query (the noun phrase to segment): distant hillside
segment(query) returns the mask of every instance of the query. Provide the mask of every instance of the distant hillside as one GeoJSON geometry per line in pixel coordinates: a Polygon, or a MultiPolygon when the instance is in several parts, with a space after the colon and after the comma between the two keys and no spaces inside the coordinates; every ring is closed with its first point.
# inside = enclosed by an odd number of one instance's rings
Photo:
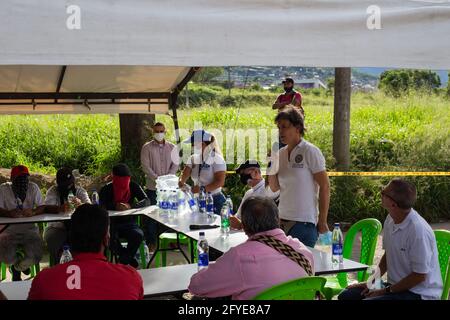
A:
{"type": "MultiPolygon", "coordinates": [[[[322,82],[326,83],[328,79],[334,77],[334,68],[293,67],[275,67],[253,66],[247,67],[230,67],[230,79],[237,85],[241,85],[245,83],[253,83],[257,82],[263,86],[268,86],[280,84],[280,80],[287,76],[290,76],[297,80],[319,78],[322,82]]],[[[369,84],[376,87],[378,76],[365,72],[353,68],[352,80],[352,84],[363,85],[369,84]]],[[[215,80],[228,81],[228,68],[225,68],[225,73],[215,80]]]]}
{"type": "MultiPolygon", "coordinates": [[[[297,80],[319,78],[322,82],[326,83],[328,78],[334,77],[334,68],[292,67],[281,67],[248,66],[250,67],[230,67],[230,79],[237,85],[242,85],[256,82],[263,86],[279,85],[281,79],[286,76],[290,76],[297,80]]],[[[382,72],[390,68],[352,68],[352,84],[355,85],[363,86],[367,85],[375,87],[377,86],[379,77],[382,72]]],[[[439,75],[441,80],[442,86],[445,86],[448,81],[448,75],[447,71],[436,71],[439,75]]],[[[228,81],[228,69],[225,67],[225,73],[215,80],[228,81]]]]}

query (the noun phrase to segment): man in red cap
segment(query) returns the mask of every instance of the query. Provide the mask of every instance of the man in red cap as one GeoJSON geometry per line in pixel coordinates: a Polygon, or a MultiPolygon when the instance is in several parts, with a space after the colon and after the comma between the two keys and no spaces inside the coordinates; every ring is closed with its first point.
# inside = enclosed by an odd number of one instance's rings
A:
{"type": "MultiPolygon", "coordinates": [[[[21,280],[21,271],[28,273],[31,266],[39,262],[42,257],[43,251],[43,242],[36,225],[32,223],[28,224],[18,224],[9,226],[4,232],[0,234],[0,261],[10,265],[13,276],[13,281],[17,281],[21,280]]],[[[0,185],[0,217],[18,218],[29,217],[43,213],[45,208],[39,187],[34,183],[29,181],[29,171],[26,166],[20,165],[12,168],[11,175],[11,182],[7,182],[0,185]]]]}

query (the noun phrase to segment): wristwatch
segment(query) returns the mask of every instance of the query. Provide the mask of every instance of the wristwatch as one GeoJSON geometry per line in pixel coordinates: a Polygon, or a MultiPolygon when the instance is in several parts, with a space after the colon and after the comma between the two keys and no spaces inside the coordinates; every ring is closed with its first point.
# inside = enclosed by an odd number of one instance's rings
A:
{"type": "Polygon", "coordinates": [[[391,293],[391,286],[389,285],[390,286],[386,286],[385,289],[385,293],[391,293]]]}

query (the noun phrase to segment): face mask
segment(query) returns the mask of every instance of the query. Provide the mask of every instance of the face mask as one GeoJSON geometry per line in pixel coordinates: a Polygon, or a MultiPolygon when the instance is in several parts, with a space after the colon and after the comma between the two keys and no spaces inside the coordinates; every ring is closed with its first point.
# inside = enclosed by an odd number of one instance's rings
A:
{"type": "Polygon", "coordinates": [[[15,178],[12,183],[12,188],[15,195],[17,197],[23,202],[24,202],[26,197],[28,186],[29,180],[28,176],[24,175],[25,176],[20,176],[15,178]]]}
{"type": "Polygon", "coordinates": [[[165,133],[155,133],[154,136],[155,139],[159,142],[163,141],[165,136],[165,133]]]}
{"type": "Polygon", "coordinates": [[[252,178],[250,174],[241,174],[240,177],[241,184],[242,183],[245,185],[247,185],[249,180],[253,179],[252,178]]]}
{"type": "Polygon", "coordinates": [[[288,87],[284,87],[285,92],[289,92],[288,93],[292,91],[294,89],[292,87],[286,88],[288,87]]]}

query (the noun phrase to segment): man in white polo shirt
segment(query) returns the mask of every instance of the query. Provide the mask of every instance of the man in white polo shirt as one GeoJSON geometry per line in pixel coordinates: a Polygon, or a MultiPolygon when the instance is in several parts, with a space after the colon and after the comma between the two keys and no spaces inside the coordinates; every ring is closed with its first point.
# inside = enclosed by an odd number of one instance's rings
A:
{"type": "Polygon", "coordinates": [[[318,237],[319,233],[325,233],[329,231],[327,223],[330,195],[330,188],[329,181],[325,166],[325,158],[317,147],[304,139],[305,128],[303,116],[297,108],[287,107],[276,115],[275,121],[278,127],[281,142],[287,145],[276,152],[272,152],[271,164],[267,172],[270,187],[273,192],[280,191],[280,201],[279,205],[280,215],[280,225],[287,235],[297,238],[307,246],[314,247],[318,237]]]}
{"type": "Polygon", "coordinates": [[[259,163],[255,160],[248,160],[244,163],[243,163],[235,170],[238,175],[239,173],[241,183],[251,188],[245,192],[239,207],[237,211],[236,215],[230,217],[230,224],[233,229],[242,230],[241,216],[241,212],[242,204],[251,196],[260,196],[272,198],[275,201],[279,196],[279,192],[272,192],[269,187],[266,187],[266,182],[261,173],[260,167],[259,163]]]}
{"type": "Polygon", "coordinates": [[[339,295],[339,300],[359,300],[363,299],[378,300],[422,300],[439,299],[442,293],[443,287],[439,266],[436,240],[433,231],[427,222],[412,208],[416,199],[416,189],[413,184],[401,179],[393,179],[382,192],[382,205],[389,213],[384,223],[383,238],[383,246],[385,253],[381,259],[379,266],[381,276],[387,272],[387,284],[384,288],[376,290],[369,290],[366,283],[360,283],[349,287],[339,295]]]}

